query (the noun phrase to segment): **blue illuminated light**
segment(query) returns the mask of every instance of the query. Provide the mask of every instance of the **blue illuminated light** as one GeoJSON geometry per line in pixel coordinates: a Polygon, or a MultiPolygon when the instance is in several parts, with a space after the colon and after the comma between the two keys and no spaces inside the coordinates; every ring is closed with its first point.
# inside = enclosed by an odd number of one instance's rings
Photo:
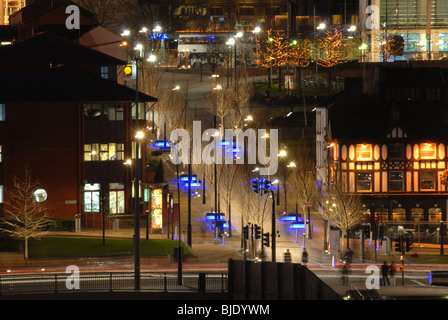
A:
{"type": "MultiPolygon", "coordinates": [[[[206,220],[211,221],[215,221],[215,216],[215,214],[213,213],[207,213],[206,220]]],[[[224,216],[225,215],[221,213],[221,214],[218,215],[218,219],[216,219],[216,220],[220,221],[224,221],[226,220],[224,216]]]]}
{"type": "Polygon", "coordinates": [[[171,146],[169,141],[156,141],[154,145],[156,146],[154,147],[165,148],[169,148],[171,146]]]}
{"type": "Polygon", "coordinates": [[[293,229],[305,229],[305,224],[303,223],[291,223],[290,228],[293,229]]]}

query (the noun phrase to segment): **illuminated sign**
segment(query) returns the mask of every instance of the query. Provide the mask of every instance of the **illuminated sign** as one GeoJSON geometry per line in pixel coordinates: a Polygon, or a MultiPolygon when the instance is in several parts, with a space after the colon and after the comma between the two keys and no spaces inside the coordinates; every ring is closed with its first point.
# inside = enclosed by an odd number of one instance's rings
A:
{"type": "Polygon", "coordinates": [[[162,211],[163,201],[163,192],[161,188],[160,189],[156,189],[152,190],[151,195],[151,228],[154,229],[161,229],[163,226],[163,215],[162,211]]]}

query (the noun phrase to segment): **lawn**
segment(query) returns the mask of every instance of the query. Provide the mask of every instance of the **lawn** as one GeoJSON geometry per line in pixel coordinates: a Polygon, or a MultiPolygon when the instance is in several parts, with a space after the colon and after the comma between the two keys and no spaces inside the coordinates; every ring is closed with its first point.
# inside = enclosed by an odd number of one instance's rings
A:
{"type": "Polygon", "coordinates": [[[448,255],[432,254],[420,254],[419,257],[413,257],[409,254],[406,254],[405,257],[406,261],[407,261],[418,264],[448,264],[448,255]]]}
{"type": "MultiPolygon", "coordinates": [[[[106,239],[103,247],[101,238],[81,238],[59,237],[45,237],[40,240],[30,239],[29,246],[29,258],[75,258],[106,257],[132,256],[133,252],[133,239],[106,239]]],[[[178,246],[178,241],[164,240],[144,240],[142,239],[140,243],[140,251],[142,257],[157,256],[165,256],[174,252],[174,247],[178,246]]],[[[193,255],[188,248],[184,248],[184,255],[193,255]]],[[[181,245],[184,246],[183,242],[181,245]]]]}

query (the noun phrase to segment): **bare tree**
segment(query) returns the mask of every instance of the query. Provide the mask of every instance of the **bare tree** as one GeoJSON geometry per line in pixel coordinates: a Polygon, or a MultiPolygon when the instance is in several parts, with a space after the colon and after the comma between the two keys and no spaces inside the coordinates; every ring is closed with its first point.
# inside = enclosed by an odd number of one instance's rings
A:
{"type": "Polygon", "coordinates": [[[295,198],[298,205],[304,214],[310,208],[304,205],[307,202],[311,202],[316,203],[317,190],[316,181],[316,166],[315,162],[311,157],[308,150],[302,146],[298,148],[297,159],[291,173],[288,178],[288,183],[291,187],[290,189],[294,192],[295,198]]]}
{"type": "Polygon", "coordinates": [[[14,176],[12,180],[12,187],[6,190],[6,196],[7,202],[5,206],[5,212],[8,217],[2,221],[6,227],[0,229],[9,234],[14,238],[24,240],[24,257],[28,260],[28,243],[30,238],[39,239],[47,234],[45,230],[51,223],[48,214],[49,207],[47,203],[35,198],[34,192],[39,189],[40,184],[40,180],[33,180],[31,176],[31,171],[27,169],[23,177],[14,176]]]}
{"type": "Polygon", "coordinates": [[[359,224],[363,213],[363,209],[360,196],[356,194],[346,192],[346,187],[341,183],[340,179],[335,180],[328,186],[326,191],[319,194],[319,200],[320,204],[323,209],[321,213],[323,219],[328,221],[330,225],[341,230],[342,236],[347,235],[347,247],[349,247],[349,239],[348,234],[349,230],[359,224]]]}

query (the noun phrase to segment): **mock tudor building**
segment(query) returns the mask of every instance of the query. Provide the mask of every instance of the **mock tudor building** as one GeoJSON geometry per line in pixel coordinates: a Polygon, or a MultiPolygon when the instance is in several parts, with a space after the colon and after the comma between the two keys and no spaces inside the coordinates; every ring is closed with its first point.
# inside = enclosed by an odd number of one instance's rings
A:
{"type": "MultiPolygon", "coordinates": [[[[23,175],[25,166],[32,170],[31,177],[41,182],[42,189],[37,197],[49,202],[51,209],[50,215],[61,218],[73,219],[75,215],[81,215],[84,226],[100,226],[100,214],[106,212],[110,217],[133,215],[133,166],[125,165],[126,160],[134,161],[136,154],[136,102],[136,91],[117,83],[116,66],[123,66],[127,62],[48,33],[43,33],[13,45],[0,48],[0,214],[4,215],[4,207],[8,206],[8,191],[11,187],[11,177],[23,175]]],[[[146,110],[155,102],[155,98],[140,92],[138,106],[139,128],[146,128],[146,110]]],[[[138,155],[143,173],[146,151],[143,143],[138,155]]],[[[142,174],[141,183],[147,178],[142,174]]]]}
{"type": "Polygon", "coordinates": [[[378,66],[375,73],[374,96],[362,95],[362,81],[358,79],[347,79],[345,91],[334,97],[324,105],[319,106],[316,110],[317,152],[318,180],[323,184],[331,183],[332,179],[340,179],[346,187],[346,192],[360,194],[366,209],[376,222],[393,221],[446,221],[448,191],[441,178],[442,174],[448,167],[448,68],[420,68],[409,65],[396,65],[394,66],[378,66]]]}

